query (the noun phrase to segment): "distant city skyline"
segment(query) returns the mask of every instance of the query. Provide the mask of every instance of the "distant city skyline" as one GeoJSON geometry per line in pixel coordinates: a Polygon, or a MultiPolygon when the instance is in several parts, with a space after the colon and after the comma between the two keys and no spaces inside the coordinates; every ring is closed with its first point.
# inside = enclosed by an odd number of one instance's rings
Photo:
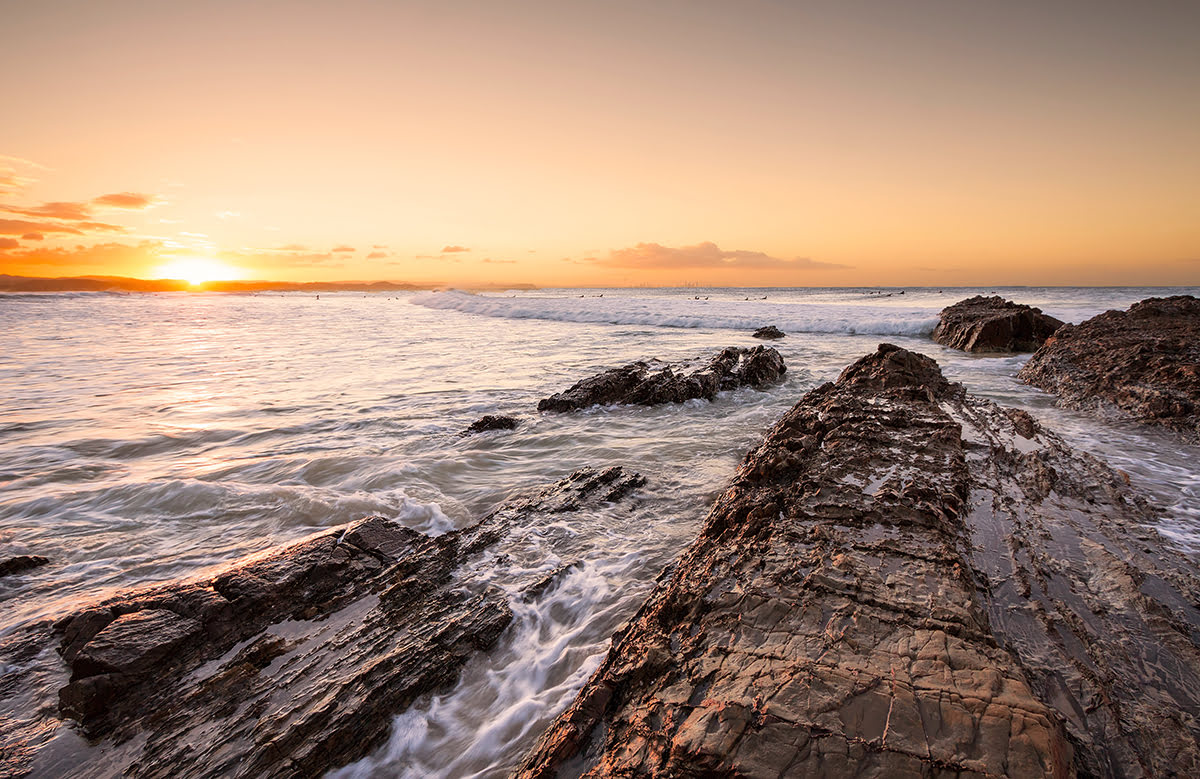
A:
{"type": "Polygon", "coordinates": [[[442,2],[246,3],[48,2],[7,6],[0,72],[7,108],[0,129],[0,273],[34,276],[112,275],[153,278],[623,286],[696,284],[745,286],[1200,285],[1200,3],[1188,2],[828,2],[442,2]]]}

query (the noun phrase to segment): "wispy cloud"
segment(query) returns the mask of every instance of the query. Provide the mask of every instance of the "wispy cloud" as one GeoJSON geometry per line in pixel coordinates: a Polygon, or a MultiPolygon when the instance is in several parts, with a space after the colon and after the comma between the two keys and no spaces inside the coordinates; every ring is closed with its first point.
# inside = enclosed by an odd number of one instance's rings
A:
{"type": "Polygon", "coordinates": [[[385,258],[389,256],[386,252],[380,251],[375,251],[368,254],[367,257],[368,260],[375,259],[381,259],[385,258]]]}
{"type": "Polygon", "coordinates": [[[0,235],[20,235],[33,232],[46,233],[62,233],[78,235],[83,235],[84,231],[72,225],[49,222],[37,222],[25,220],[0,219],[0,235]]]}
{"type": "Polygon", "coordinates": [[[789,259],[774,257],[763,252],[743,250],[724,250],[712,242],[704,242],[692,246],[670,247],[655,243],[640,243],[632,247],[614,250],[605,257],[595,260],[596,264],[626,268],[681,269],[705,269],[728,268],[753,269],[832,269],[849,267],[841,264],[819,262],[806,258],[789,259]]]}
{"type": "Polygon", "coordinates": [[[468,252],[472,250],[467,247],[459,245],[446,245],[441,250],[441,254],[459,253],[468,252]]]}
{"type": "Polygon", "coordinates": [[[20,243],[16,239],[0,237],[0,250],[16,249],[20,247],[20,243]]]}
{"type": "Polygon", "coordinates": [[[152,195],[142,193],[124,192],[103,195],[92,200],[92,204],[99,206],[127,209],[146,209],[157,202],[157,198],[152,195]]]}
{"type": "Polygon", "coordinates": [[[332,250],[334,252],[343,253],[352,252],[356,251],[356,248],[346,245],[335,246],[332,250]]]}

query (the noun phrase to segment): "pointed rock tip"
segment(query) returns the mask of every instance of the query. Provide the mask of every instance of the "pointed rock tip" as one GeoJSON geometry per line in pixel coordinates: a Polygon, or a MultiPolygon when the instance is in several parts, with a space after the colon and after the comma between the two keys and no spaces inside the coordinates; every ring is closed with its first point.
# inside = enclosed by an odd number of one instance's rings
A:
{"type": "Polygon", "coordinates": [[[876,352],[865,356],[846,368],[838,379],[837,385],[879,389],[911,387],[928,389],[939,395],[950,388],[951,384],[943,375],[936,361],[928,357],[888,343],[881,343],[876,352]]]}

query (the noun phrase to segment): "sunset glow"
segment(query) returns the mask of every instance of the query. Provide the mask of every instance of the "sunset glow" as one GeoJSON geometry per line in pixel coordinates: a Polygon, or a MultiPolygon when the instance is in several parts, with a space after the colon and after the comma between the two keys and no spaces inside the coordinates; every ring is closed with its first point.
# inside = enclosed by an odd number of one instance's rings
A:
{"type": "Polygon", "coordinates": [[[167,4],[28,3],[6,12],[0,72],[10,110],[0,132],[0,229],[0,272],[36,276],[103,274],[152,277],[177,257],[208,258],[243,270],[243,279],[528,283],[543,285],[730,285],[1193,284],[1200,280],[1200,83],[1200,4],[874,2],[860,3],[618,3],[469,0],[461,3],[167,4]]]}
{"type": "Polygon", "coordinates": [[[158,268],[154,275],[159,278],[174,279],[182,279],[195,286],[209,281],[220,280],[233,280],[241,278],[241,274],[230,266],[213,260],[197,258],[175,260],[158,268]]]}

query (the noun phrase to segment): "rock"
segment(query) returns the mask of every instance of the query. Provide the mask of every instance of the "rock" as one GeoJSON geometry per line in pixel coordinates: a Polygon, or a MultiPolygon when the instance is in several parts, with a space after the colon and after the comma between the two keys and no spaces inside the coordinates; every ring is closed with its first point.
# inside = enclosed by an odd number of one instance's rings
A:
{"type": "Polygon", "coordinates": [[[775,340],[785,338],[785,333],[773,325],[759,328],[753,332],[753,337],[763,339],[775,340]]]}
{"type": "Polygon", "coordinates": [[[932,334],[933,340],[944,345],[970,352],[1028,352],[1037,350],[1063,323],[1056,318],[1043,314],[1040,309],[1008,301],[998,296],[975,296],[945,308],[941,313],[939,322],[932,334]]]}
{"type": "Polygon", "coordinates": [[[1200,616],[1193,596],[1200,584],[1191,564],[1165,547],[1144,554],[1141,528],[1161,517],[1112,469],[1072,450],[1057,436],[945,380],[933,360],[886,344],[804,398],[774,426],[714,505],[698,537],[631,621],[614,636],[611,651],[572,704],[547,730],[516,772],[516,777],[585,776],[1182,776],[1200,773],[1200,616]]]}
{"type": "MultiPolygon", "coordinates": [[[[512,617],[507,594],[488,584],[467,585],[458,572],[515,526],[625,496],[645,480],[618,467],[602,471],[585,469],[529,497],[509,503],[471,527],[432,538],[374,516],[244,560],[206,581],[167,584],[118,597],[60,620],[53,629],[72,679],[59,693],[61,714],[78,720],[86,737],[103,742],[102,765],[70,765],[74,775],[101,771],[126,776],[316,776],[363,756],[386,737],[393,718],[421,695],[452,687],[468,659],[496,644],[512,617]]],[[[92,752],[80,752],[78,760],[92,760],[92,752]]],[[[7,758],[0,754],[0,774],[7,758]]]]}
{"type": "Polygon", "coordinates": [[[712,400],[719,391],[733,389],[745,385],[762,388],[781,381],[787,369],[782,358],[776,349],[759,346],[748,349],[735,347],[726,347],[705,366],[690,372],[678,372],[669,365],[654,373],[646,362],[638,362],[612,369],[580,381],[567,390],[541,400],[537,410],[563,412],[585,408],[595,405],[627,404],[652,405],[681,402],[698,398],[712,400]]]}
{"type": "Polygon", "coordinates": [[[471,424],[464,432],[463,435],[469,435],[481,432],[499,430],[511,430],[517,428],[519,424],[519,420],[515,417],[499,415],[485,415],[471,424]]]}
{"type": "Polygon", "coordinates": [[[1066,325],[1039,349],[1017,375],[1020,379],[1058,395],[1063,406],[1092,410],[1109,406],[1134,419],[1171,428],[1194,438],[1200,437],[1200,299],[1190,295],[1163,298],[1149,298],[1131,306],[1128,311],[1109,311],[1077,325],[1066,325]]]}
{"type": "Polygon", "coordinates": [[[45,557],[34,555],[21,555],[8,558],[0,562],[0,577],[21,573],[28,570],[48,564],[51,561],[45,557]]]}

